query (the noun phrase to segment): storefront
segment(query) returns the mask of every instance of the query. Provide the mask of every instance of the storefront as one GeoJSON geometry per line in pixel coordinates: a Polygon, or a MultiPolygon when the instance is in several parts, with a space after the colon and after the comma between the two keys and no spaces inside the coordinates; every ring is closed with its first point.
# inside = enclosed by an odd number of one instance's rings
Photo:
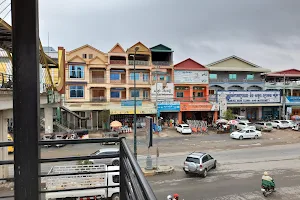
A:
{"type": "Polygon", "coordinates": [[[231,109],[235,115],[244,116],[250,120],[255,120],[264,119],[268,117],[273,119],[274,117],[279,116],[279,109],[281,105],[281,96],[279,91],[218,91],[217,94],[218,100],[221,95],[225,96],[227,108],[225,109],[231,109]]]}
{"type": "Polygon", "coordinates": [[[286,97],[286,106],[287,106],[286,108],[287,114],[289,117],[295,115],[300,115],[300,96],[290,96],[286,97]]]}
{"type": "Polygon", "coordinates": [[[217,104],[213,104],[206,102],[180,102],[180,111],[178,114],[178,119],[179,123],[182,123],[187,121],[188,120],[202,120],[206,121],[210,124],[218,118],[218,106],[217,104]]]}
{"type": "Polygon", "coordinates": [[[175,123],[178,121],[178,112],[180,112],[180,102],[176,101],[170,101],[172,102],[165,101],[163,102],[158,102],[157,107],[158,111],[157,114],[160,118],[161,116],[164,123],[165,124],[167,124],[167,126],[172,127],[172,124],[169,122],[172,121],[175,123]]]}

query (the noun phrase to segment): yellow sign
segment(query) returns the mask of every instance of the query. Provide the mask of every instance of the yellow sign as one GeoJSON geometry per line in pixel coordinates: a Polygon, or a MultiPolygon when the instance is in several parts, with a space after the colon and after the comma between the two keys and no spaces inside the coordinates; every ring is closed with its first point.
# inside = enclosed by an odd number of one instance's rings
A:
{"type": "MultiPolygon", "coordinates": [[[[110,114],[112,115],[123,114],[134,114],[134,109],[127,109],[125,110],[110,110],[110,114]]],[[[156,110],[151,108],[149,109],[138,109],[136,110],[136,114],[156,114],[156,110]]]]}

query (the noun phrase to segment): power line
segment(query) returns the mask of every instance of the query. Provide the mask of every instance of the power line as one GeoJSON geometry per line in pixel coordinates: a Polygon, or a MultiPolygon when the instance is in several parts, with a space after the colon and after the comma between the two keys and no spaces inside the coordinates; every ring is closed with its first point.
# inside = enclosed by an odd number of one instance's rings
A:
{"type": "Polygon", "coordinates": [[[1,5],[7,0],[5,0],[1,2],[0,5],[1,5]]]}
{"type": "Polygon", "coordinates": [[[3,21],[11,11],[10,9],[2,19],[3,21]]]}

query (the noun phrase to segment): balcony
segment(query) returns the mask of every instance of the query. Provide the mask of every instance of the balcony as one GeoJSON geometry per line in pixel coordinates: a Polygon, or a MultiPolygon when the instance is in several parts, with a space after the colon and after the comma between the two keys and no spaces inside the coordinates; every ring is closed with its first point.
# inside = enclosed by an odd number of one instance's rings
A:
{"type": "Polygon", "coordinates": [[[265,82],[265,85],[266,89],[285,89],[283,88],[288,89],[300,89],[300,82],[286,82],[284,85],[284,82],[265,82]]]}
{"type": "MultiPolygon", "coordinates": [[[[113,192],[115,197],[126,200],[138,199],[139,200],[155,200],[157,199],[145,177],[137,161],[131,152],[125,138],[108,138],[104,139],[79,139],[45,140],[32,142],[31,145],[38,146],[74,145],[81,144],[93,144],[114,143],[119,143],[119,153],[107,155],[90,155],[78,156],[60,157],[43,159],[39,158],[36,159],[33,155],[29,158],[32,161],[30,166],[25,162],[16,161],[20,163],[20,174],[26,173],[27,179],[15,179],[11,177],[2,179],[4,181],[9,181],[14,180],[17,190],[7,193],[6,196],[0,196],[0,198],[21,200],[25,198],[28,199],[36,199],[37,195],[42,199],[74,199],[74,197],[92,199],[96,196],[107,199],[113,192]],[[72,163],[93,160],[108,159],[119,158],[119,167],[112,167],[101,164],[88,164],[84,165],[76,164],[70,164],[66,161],[71,161],[72,163]],[[30,193],[26,193],[26,197],[16,192],[24,190],[23,188],[31,188],[30,193]],[[40,187],[29,187],[30,184],[39,182],[40,187]],[[49,171],[45,165],[53,163],[49,171]],[[30,169],[34,166],[41,166],[38,170],[30,169]],[[109,175],[113,179],[112,183],[108,181],[109,175]],[[65,163],[54,164],[62,161],[65,163]]],[[[18,142],[1,142],[0,145],[3,147],[14,146],[18,149],[18,142]]],[[[2,166],[12,164],[17,160],[0,160],[2,166]]],[[[18,156],[18,152],[14,153],[18,156]]]]}
{"type": "Polygon", "coordinates": [[[115,84],[126,84],[126,80],[124,77],[123,79],[115,80],[110,80],[110,83],[115,84]]]}
{"type": "Polygon", "coordinates": [[[205,97],[175,97],[174,99],[175,101],[188,102],[205,102],[207,101],[205,97]]]}
{"type": "Polygon", "coordinates": [[[237,79],[235,80],[231,79],[231,80],[227,78],[221,78],[217,79],[209,79],[210,84],[219,83],[242,83],[240,82],[245,83],[264,83],[264,80],[262,79],[255,79],[251,80],[243,79],[237,79]]]}
{"type": "MultiPolygon", "coordinates": [[[[135,65],[145,66],[149,66],[149,61],[135,60],[135,65]]],[[[134,65],[134,61],[133,60],[129,60],[129,65],[134,65]]]]}
{"type": "Polygon", "coordinates": [[[172,64],[172,62],[170,61],[152,61],[152,64],[155,66],[171,66],[172,64]]]}
{"type": "Polygon", "coordinates": [[[126,65],[126,60],[110,60],[110,64],[121,65],[126,65]]]}

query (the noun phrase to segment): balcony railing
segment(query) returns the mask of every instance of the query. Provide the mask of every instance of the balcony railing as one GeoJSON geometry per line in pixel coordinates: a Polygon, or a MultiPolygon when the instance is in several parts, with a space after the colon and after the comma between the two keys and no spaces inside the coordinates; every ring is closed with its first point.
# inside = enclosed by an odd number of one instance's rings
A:
{"type": "Polygon", "coordinates": [[[171,66],[172,64],[172,62],[170,61],[152,61],[152,64],[156,66],[171,66]]]}
{"type": "Polygon", "coordinates": [[[1,73],[0,74],[0,88],[12,89],[13,87],[13,79],[12,75],[1,73]]]}
{"type": "Polygon", "coordinates": [[[207,101],[205,97],[175,97],[175,99],[174,97],[175,101],[188,102],[205,102],[207,101]]]}
{"type": "MultiPolygon", "coordinates": [[[[83,144],[88,144],[97,143],[101,144],[106,143],[119,143],[119,153],[116,153],[108,155],[98,155],[78,156],[37,159],[35,163],[31,163],[31,166],[36,166],[47,163],[54,163],[72,161],[79,161],[99,159],[115,158],[119,157],[119,169],[110,169],[101,164],[96,165],[92,164],[86,165],[72,165],[62,164],[52,167],[49,172],[37,173],[33,170],[29,170],[26,175],[27,179],[14,179],[13,177],[7,178],[2,178],[1,181],[15,181],[15,187],[26,188],[27,184],[34,183],[39,180],[41,187],[32,189],[30,193],[27,193],[27,196],[21,196],[11,191],[7,196],[0,196],[1,199],[12,198],[17,200],[26,199],[36,199],[35,197],[39,195],[44,199],[55,199],[59,198],[63,199],[80,198],[103,198],[107,199],[107,195],[109,195],[109,190],[114,190],[114,195],[123,200],[155,200],[157,199],[150,186],[143,174],[138,164],[126,142],[126,138],[107,138],[103,139],[79,139],[69,140],[46,140],[37,142],[31,145],[47,146],[83,144]],[[103,174],[116,174],[120,175],[118,179],[115,179],[114,183],[108,183],[106,180],[100,181],[107,176],[103,174]],[[93,191],[94,195],[89,196],[93,191]]],[[[14,164],[14,160],[1,160],[0,163],[1,166],[14,164]]],[[[4,147],[13,146],[15,142],[1,142],[0,147],[4,147]]],[[[30,166],[19,166],[20,171],[30,166]]],[[[25,161],[20,165],[28,165],[25,161]]]]}
{"type": "Polygon", "coordinates": [[[105,78],[103,77],[92,77],[91,82],[92,83],[97,83],[95,84],[100,83],[106,83],[105,80],[105,78]]]}
{"type": "Polygon", "coordinates": [[[284,87],[287,88],[300,88],[300,82],[286,82],[284,85],[284,82],[265,82],[265,87],[269,88],[278,89],[283,89],[284,87]]]}
{"type": "Polygon", "coordinates": [[[91,98],[92,102],[107,102],[107,98],[103,96],[99,96],[101,97],[93,97],[91,98]]]}
{"type": "MultiPolygon", "coordinates": [[[[136,80],[136,84],[150,84],[150,80],[149,79],[147,80],[136,80]]],[[[129,84],[134,84],[134,80],[129,80],[129,84]]]]}
{"type": "Polygon", "coordinates": [[[110,60],[110,64],[115,64],[126,65],[126,60],[110,60]]]}
{"type": "Polygon", "coordinates": [[[264,83],[264,80],[262,79],[257,79],[249,80],[245,79],[239,80],[238,79],[234,80],[226,78],[221,78],[217,79],[209,79],[209,81],[211,84],[214,83],[242,83],[240,82],[247,83],[264,83]]]}
{"type": "MultiPolygon", "coordinates": [[[[135,65],[148,66],[149,66],[149,61],[147,61],[135,60],[135,65]]],[[[134,65],[134,61],[133,60],[129,60],[129,65],[134,65]]]]}
{"type": "Polygon", "coordinates": [[[121,79],[117,80],[110,80],[110,84],[111,83],[117,84],[115,83],[120,84],[125,84],[126,83],[126,79],[121,79]]]}

